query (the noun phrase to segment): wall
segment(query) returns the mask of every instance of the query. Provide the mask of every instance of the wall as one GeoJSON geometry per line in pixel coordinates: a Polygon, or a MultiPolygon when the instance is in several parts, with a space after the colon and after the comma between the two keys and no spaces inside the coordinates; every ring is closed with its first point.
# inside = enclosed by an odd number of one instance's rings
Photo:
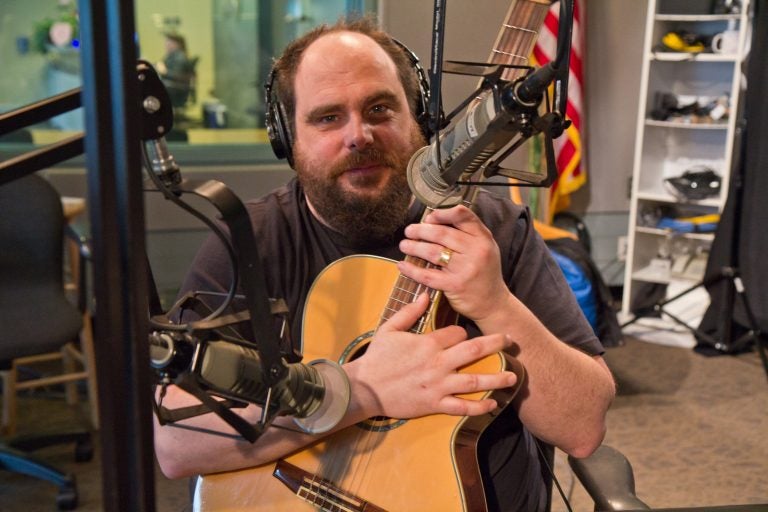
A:
{"type": "Polygon", "coordinates": [[[642,50],[647,0],[589,0],[587,10],[586,36],[587,54],[585,59],[586,79],[585,89],[586,117],[588,125],[586,137],[588,182],[572,197],[572,210],[581,213],[592,235],[592,255],[605,280],[612,285],[623,284],[624,262],[617,257],[620,237],[628,233],[629,185],[632,169],[642,61],[642,50]]]}
{"type": "MultiPolygon", "coordinates": [[[[172,299],[181,283],[197,250],[209,231],[200,221],[163,198],[159,193],[146,193],[144,197],[145,205],[145,221],[147,226],[146,241],[147,250],[157,286],[164,299],[172,299]]],[[[217,167],[196,167],[180,162],[183,175],[188,181],[201,183],[210,180],[222,181],[242,199],[258,197],[287,181],[294,174],[283,165],[265,165],[254,167],[231,166],[224,170],[217,167]]],[[[86,195],[83,170],[75,168],[55,168],[44,173],[62,195],[82,197],[86,195]]],[[[184,194],[184,200],[211,218],[217,213],[209,204],[191,194],[184,194]]],[[[81,215],[76,221],[76,229],[84,234],[88,232],[87,215],[81,215]]]]}
{"type": "MultiPolygon", "coordinates": [[[[627,181],[631,175],[641,62],[641,48],[646,5],[645,0],[589,0],[586,13],[586,36],[587,54],[584,59],[587,71],[585,93],[588,182],[574,197],[574,209],[583,216],[592,236],[593,257],[610,284],[620,284],[622,279],[621,262],[616,261],[617,238],[627,232],[627,181]]],[[[447,6],[445,59],[485,61],[509,6],[508,0],[485,0],[481,2],[452,2],[447,6]]],[[[192,251],[204,230],[169,207],[160,214],[151,203],[148,207],[148,245],[155,261],[165,269],[162,275],[168,286],[173,286],[184,272],[192,251]]],[[[422,65],[428,69],[431,42],[432,2],[408,2],[400,0],[384,0],[381,5],[381,17],[386,28],[423,58],[422,65]]],[[[219,168],[193,167],[181,160],[185,174],[192,172],[197,176],[214,177],[225,182],[241,197],[252,197],[291,177],[291,172],[279,172],[281,165],[219,168]]],[[[450,110],[468,95],[475,86],[475,80],[450,76],[444,82],[444,105],[450,110]]],[[[65,181],[71,185],[73,177],[67,170],[56,170],[53,175],[55,180],[65,181]]],[[[521,149],[513,158],[525,162],[526,152],[521,149]]]]}

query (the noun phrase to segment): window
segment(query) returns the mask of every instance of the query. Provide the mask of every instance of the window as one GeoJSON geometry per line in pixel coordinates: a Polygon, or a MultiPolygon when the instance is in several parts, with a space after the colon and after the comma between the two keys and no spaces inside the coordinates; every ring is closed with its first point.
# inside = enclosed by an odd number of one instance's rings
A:
{"type": "MultiPolygon", "coordinates": [[[[248,160],[271,158],[264,127],[263,84],[273,58],[292,39],[319,23],[333,22],[344,14],[377,11],[377,0],[135,0],[135,16],[139,57],[155,64],[173,98],[176,124],[167,138],[180,149],[202,155],[203,160],[241,157],[248,160]],[[210,151],[212,146],[222,151],[210,151]]],[[[0,75],[0,112],[5,112],[80,85],[79,43],[75,0],[4,0],[0,28],[0,57],[6,71],[0,75]]],[[[83,113],[79,110],[58,117],[20,133],[9,134],[0,139],[0,153],[7,153],[7,147],[20,144],[46,144],[83,128],[83,113]]]]}

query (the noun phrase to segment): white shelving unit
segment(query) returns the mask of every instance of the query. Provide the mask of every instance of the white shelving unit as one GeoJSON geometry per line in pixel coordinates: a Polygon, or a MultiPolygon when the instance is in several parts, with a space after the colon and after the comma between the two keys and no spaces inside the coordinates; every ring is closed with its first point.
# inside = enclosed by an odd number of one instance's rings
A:
{"type": "MultiPolygon", "coordinates": [[[[686,216],[705,215],[722,212],[727,196],[734,153],[734,144],[741,83],[741,71],[749,29],[749,0],[742,0],[740,12],[732,14],[708,14],[713,1],[649,0],[644,43],[644,52],[637,123],[622,313],[622,319],[632,319],[637,307],[672,297],[701,280],[713,233],[684,233],[656,227],[659,215],[686,216]],[[657,107],[659,95],[667,93],[679,96],[709,98],[728,95],[728,117],[706,122],[687,122],[680,117],[662,121],[651,119],[651,112],[657,107]],[[685,31],[699,35],[712,36],[727,30],[738,30],[738,50],[731,53],[687,53],[662,50],[662,37],[667,33],[685,31]],[[665,188],[665,179],[678,176],[697,165],[712,168],[722,177],[720,195],[702,200],[682,200],[665,188]]],[[[657,318],[643,317],[627,327],[625,331],[665,344],[692,345],[694,341],[688,330],[675,323],[667,314],[657,318]]],[[[706,291],[700,288],[665,306],[666,310],[682,320],[696,326],[709,301],[706,291]]]]}

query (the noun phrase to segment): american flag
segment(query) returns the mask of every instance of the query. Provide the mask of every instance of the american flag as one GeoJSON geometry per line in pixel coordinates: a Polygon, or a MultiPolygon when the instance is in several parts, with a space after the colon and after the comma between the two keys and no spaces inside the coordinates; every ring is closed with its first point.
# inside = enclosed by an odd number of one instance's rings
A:
{"type": "MultiPolygon", "coordinates": [[[[551,187],[548,212],[549,221],[559,211],[564,210],[570,204],[569,195],[583,185],[586,181],[586,171],[584,163],[583,128],[582,116],[583,112],[583,34],[582,30],[584,17],[582,0],[574,0],[574,16],[570,58],[566,118],[572,121],[571,126],[559,137],[554,142],[559,177],[551,187]]],[[[554,2],[550,7],[533,51],[532,64],[537,67],[542,66],[554,59],[556,53],[559,18],[559,2],[554,2]]]]}

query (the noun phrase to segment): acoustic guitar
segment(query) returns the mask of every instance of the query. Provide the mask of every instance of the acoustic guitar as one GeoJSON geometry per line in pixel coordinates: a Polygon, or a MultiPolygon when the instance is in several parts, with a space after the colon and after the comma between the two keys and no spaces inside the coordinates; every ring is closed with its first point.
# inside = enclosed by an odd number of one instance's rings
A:
{"type": "MultiPolygon", "coordinates": [[[[514,388],[462,395],[469,399],[494,398],[499,405],[498,409],[486,415],[471,417],[435,415],[409,420],[380,417],[370,419],[335,433],[277,462],[238,471],[200,476],[195,492],[194,509],[204,511],[286,511],[295,512],[319,510],[332,512],[425,511],[482,511],[487,509],[483,484],[477,461],[476,449],[480,435],[512,400],[519,385],[514,388]]],[[[314,282],[306,300],[302,331],[304,360],[331,359],[342,364],[362,354],[378,326],[425,291],[430,295],[430,308],[411,330],[417,333],[424,333],[455,322],[456,316],[438,290],[428,289],[399,273],[394,261],[374,256],[357,255],[340,259],[325,268],[314,282]]],[[[549,5],[546,1],[516,0],[511,7],[491,58],[494,63],[511,63],[512,56],[529,55],[549,5]]],[[[525,372],[519,362],[504,353],[496,353],[461,370],[476,373],[516,372],[520,383],[525,372]]],[[[407,257],[408,261],[423,267],[433,265],[419,258],[407,257]]]]}

